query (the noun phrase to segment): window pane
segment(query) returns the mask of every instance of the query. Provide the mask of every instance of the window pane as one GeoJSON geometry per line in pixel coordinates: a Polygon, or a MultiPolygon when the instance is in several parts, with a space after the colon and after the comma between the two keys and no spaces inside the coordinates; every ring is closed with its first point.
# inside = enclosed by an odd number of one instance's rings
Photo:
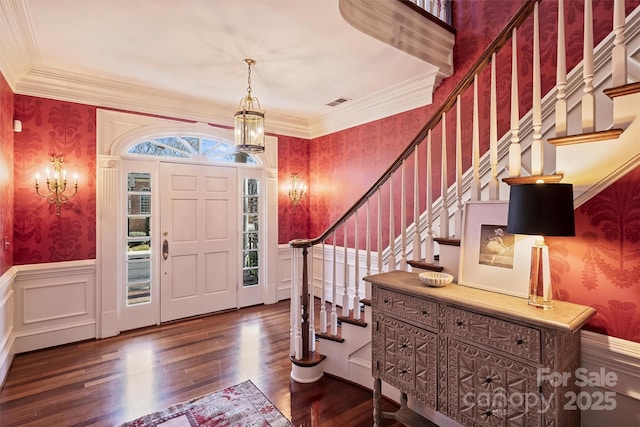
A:
{"type": "Polygon", "coordinates": [[[128,262],[127,269],[127,280],[129,284],[135,282],[146,281],[150,280],[150,268],[151,264],[149,258],[143,259],[131,259],[130,257],[130,262],[128,262]]]}
{"type": "Polygon", "coordinates": [[[246,197],[244,200],[244,211],[247,213],[257,213],[258,211],[258,197],[246,197]]]}
{"type": "Polygon", "coordinates": [[[247,179],[246,186],[246,195],[258,195],[258,180],[256,179],[247,179]]]}
{"type": "Polygon", "coordinates": [[[257,285],[259,280],[259,269],[255,268],[255,269],[244,270],[243,273],[243,286],[246,286],[257,285]]]}
{"type": "Polygon", "coordinates": [[[258,216],[254,214],[246,214],[244,218],[244,222],[243,231],[247,232],[248,231],[257,231],[259,230],[258,225],[258,216]]]}
{"type": "Polygon", "coordinates": [[[146,237],[150,236],[150,217],[138,216],[129,216],[128,219],[128,237],[146,237]]]}
{"type": "Polygon", "coordinates": [[[127,288],[127,305],[133,305],[141,303],[146,303],[150,302],[150,288],[151,290],[150,282],[146,282],[140,283],[129,284],[127,288]]]}
{"type": "Polygon", "coordinates": [[[245,251],[244,256],[244,269],[248,268],[257,267],[259,266],[259,254],[257,250],[251,250],[249,251],[245,251]]]}

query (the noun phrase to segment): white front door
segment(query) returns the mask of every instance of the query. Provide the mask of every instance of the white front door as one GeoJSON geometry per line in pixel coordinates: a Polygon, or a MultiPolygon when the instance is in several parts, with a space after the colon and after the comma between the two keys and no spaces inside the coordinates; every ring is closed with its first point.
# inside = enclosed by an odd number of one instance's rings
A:
{"type": "Polygon", "coordinates": [[[160,167],[161,232],[161,278],[160,317],[162,322],[237,307],[237,205],[236,168],[214,166],[162,163],[160,167]]]}

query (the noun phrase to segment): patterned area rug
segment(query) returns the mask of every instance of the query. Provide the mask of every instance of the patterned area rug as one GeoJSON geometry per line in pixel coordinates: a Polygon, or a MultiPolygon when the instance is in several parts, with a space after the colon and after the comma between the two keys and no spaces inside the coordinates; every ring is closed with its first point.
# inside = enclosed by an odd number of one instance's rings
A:
{"type": "Polygon", "coordinates": [[[248,380],[234,386],[182,403],[174,405],[163,411],[153,413],[125,423],[120,427],[237,427],[247,427],[251,426],[268,427],[293,427],[289,421],[264,395],[249,379],[248,380]]]}

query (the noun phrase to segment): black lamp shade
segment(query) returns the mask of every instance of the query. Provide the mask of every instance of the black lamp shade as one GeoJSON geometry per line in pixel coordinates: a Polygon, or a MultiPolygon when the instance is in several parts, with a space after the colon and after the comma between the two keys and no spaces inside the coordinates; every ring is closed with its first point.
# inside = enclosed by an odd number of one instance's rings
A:
{"type": "Polygon", "coordinates": [[[572,184],[549,183],[541,183],[539,184],[523,184],[511,186],[508,211],[507,232],[515,234],[550,236],[575,236],[574,210],[573,199],[573,189],[572,184]]]}

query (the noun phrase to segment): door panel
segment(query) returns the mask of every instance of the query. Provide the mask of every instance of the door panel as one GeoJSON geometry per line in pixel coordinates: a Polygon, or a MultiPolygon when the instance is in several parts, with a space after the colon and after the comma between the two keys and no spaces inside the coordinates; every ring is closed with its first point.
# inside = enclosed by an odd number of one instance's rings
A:
{"type": "Polygon", "coordinates": [[[229,259],[227,252],[218,252],[216,253],[208,253],[205,258],[206,260],[205,266],[206,288],[205,293],[211,294],[231,291],[228,287],[230,282],[227,276],[228,272],[229,259]]]}
{"type": "Polygon", "coordinates": [[[235,267],[237,262],[236,187],[236,168],[193,165],[161,164],[160,177],[162,191],[161,200],[161,221],[162,237],[168,241],[169,249],[168,259],[162,261],[161,290],[161,320],[166,321],[237,307],[237,297],[235,267]]]}

